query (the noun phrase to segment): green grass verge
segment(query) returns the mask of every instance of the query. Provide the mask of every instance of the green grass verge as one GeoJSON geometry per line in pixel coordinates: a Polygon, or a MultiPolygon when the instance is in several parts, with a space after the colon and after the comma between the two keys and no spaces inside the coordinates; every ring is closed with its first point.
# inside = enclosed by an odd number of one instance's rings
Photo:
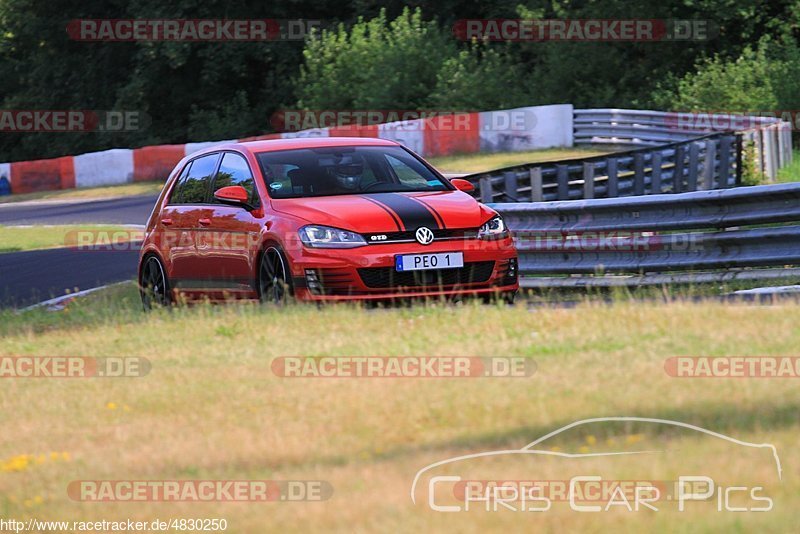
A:
{"type": "Polygon", "coordinates": [[[519,152],[470,154],[425,158],[441,172],[454,173],[477,173],[510,166],[523,164],[593,156],[610,152],[610,150],[600,150],[593,148],[580,148],[549,149],[519,152]]]}
{"type": "Polygon", "coordinates": [[[791,163],[778,171],[777,180],[778,183],[796,182],[800,181],[800,151],[796,150],[793,150],[793,158],[791,163]]]}
{"type": "Polygon", "coordinates": [[[63,200],[85,199],[87,200],[139,195],[156,194],[160,192],[163,186],[163,182],[139,182],[130,184],[74,189],[47,191],[32,193],[0,196],[0,204],[37,200],[48,200],[52,201],[63,200]]]}
{"type": "Polygon", "coordinates": [[[134,238],[142,232],[133,227],[110,225],[96,225],[12,226],[0,225],[0,253],[14,252],[79,245],[77,240],[79,236],[78,231],[94,241],[110,239],[114,242],[126,241],[134,238]]]}

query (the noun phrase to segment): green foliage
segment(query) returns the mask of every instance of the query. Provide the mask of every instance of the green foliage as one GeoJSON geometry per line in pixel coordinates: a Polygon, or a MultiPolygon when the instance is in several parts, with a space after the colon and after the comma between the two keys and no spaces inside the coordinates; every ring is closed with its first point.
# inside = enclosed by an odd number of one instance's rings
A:
{"type": "Polygon", "coordinates": [[[765,175],[761,172],[759,167],[757,164],[757,156],[755,144],[751,141],[749,141],[744,144],[742,151],[742,167],[741,184],[746,186],[759,185],[765,181],[765,175]]]}
{"type": "Polygon", "coordinates": [[[756,50],[747,47],[740,56],[733,60],[725,60],[718,56],[698,64],[696,72],[688,74],[679,81],[676,93],[669,96],[668,104],[672,109],[709,111],[714,110],[745,111],[777,109],[778,102],[773,85],[773,79],[778,64],[768,59],[765,47],[760,47],[756,50]]]}
{"type": "Polygon", "coordinates": [[[520,70],[511,57],[495,48],[473,44],[445,61],[438,72],[435,88],[429,100],[434,107],[462,110],[479,110],[500,109],[524,106],[530,104],[530,98],[518,75],[520,70]]]}
{"type": "Polygon", "coordinates": [[[0,109],[141,111],[150,117],[148,127],[135,132],[64,134],[4,132],[0,137],[0,162],[44,158],[110,148],[240,137],[270,132],[269,117],[277,109],[300,106],[309,109],[486,109],[565,102],[581,107],[661,107],[669,109],[800,109],[800,50],[796,45],[800,16],[796,0],[745,3],[728,0],[610,0],[587,2],[534,0],[521,6],[516,0],[421,0],[411,4],[398,0],[378,3],[368,0],[244,0],[240,2],[183,0],[166,4],[161,0],[51,0],[0,0],[0,109]],[[719,33],[707,41],[640,43],[567,42],[527,43],[463,43],[452,37],[452,24],[460,18],[705,19],[719,25],[719,33]],[[264,18],[321,20],[326,29],[307,42],[168,42],[94,43],[70,41],[65,31],[67,19],[127,18],[242,19],[264,18]]]}
{"type": "Polygon", "coordinates": [[[725,59],[719,56],[699,62],[695,72],[690,72],[679,80],[674,91],[661,91],[657,99],[662,106],[671,109],[708,111],[715,110],[761,112],[771,112],[800,109],[800,88],[796,82],[800,77],[800,50],[795,42],[779,43],[764,40],[757,48],[746,47],[739,56],[733,59],[725,59]]]}
{"type": "Polygon", "coordinates": [[[361,19],[349,30],[342,24],[336,30],[325,31],[308,41],[303,55],[305,61],[301,69],[296,91],[299,107],[307,109],[418,109],[428,105],[431,88],[436,84],[437,75],[444,62],[456,52],[456,42],[441,30],[435,21],[424,21],[420,10],[411,11],[405,8],[400,16],[389,22],[383,9],[376,18],[366,21],[361,19]]]}

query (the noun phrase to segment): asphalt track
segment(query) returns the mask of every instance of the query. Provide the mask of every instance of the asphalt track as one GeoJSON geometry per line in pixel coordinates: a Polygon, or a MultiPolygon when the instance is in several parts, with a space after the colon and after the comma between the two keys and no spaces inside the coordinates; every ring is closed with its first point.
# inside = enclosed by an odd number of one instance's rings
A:
{"type": "Polygon", "coordinates": [[[151,212],[158,195],[141,195],[120,198],[86,201],[40,201],[0,204],[0,225],[11,225],[50,224],[48,225],[87,223],[114,224],[135,224],[144,225],[151,212]]]}
{"type": "MultiPolygon", "coordinates": [[[[53,249],[0,254],[0,308],[23,307],[71,292],[135,278],[138,253],[138,247],[133,245],[128,251],[53,249]]],[[[91,201],[47,202],[27,202],[0,205],[0,224],[7,225],[95,223],[106,224],[145,224],[157,197],[152,195],[91,201]]]]}
{"type": "Polygon", "coordinates": [[[79,290],[83,290],[115,282],[135,279],[138,254],[138,247],[131,247],[131,250],[119,251],[80,250],[64,248],[0,254],[0,307],[23,307],[79,290]]]}

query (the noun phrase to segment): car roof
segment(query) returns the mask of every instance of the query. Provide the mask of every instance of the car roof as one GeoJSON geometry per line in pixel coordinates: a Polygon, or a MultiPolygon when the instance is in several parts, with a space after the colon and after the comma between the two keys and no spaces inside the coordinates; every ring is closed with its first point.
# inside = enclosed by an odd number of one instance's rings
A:
{"type": "Polygon", "coordinates": [[[221,145],[210,147],[217,150],[226,148],[234,148],[248,151],[254,154],[264,152],[309,148],[317,148],[347,146],[399,146],[396,142],[389,140],[377,138],[345,137],[317,137],[313,138],[300,138],[265,140],[250,141],[221,145]]]}

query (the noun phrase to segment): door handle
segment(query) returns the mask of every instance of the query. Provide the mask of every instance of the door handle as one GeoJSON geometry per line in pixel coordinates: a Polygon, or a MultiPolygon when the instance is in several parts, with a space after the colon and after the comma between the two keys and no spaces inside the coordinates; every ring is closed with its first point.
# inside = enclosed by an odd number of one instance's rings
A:
{"type": "Polygon", "coordinates": [[[207,226],[211,225],[211,219],[207,218],[202,218],[198,220],[199,224],[203,226],[207,226]]]}
{"type": "Polygon", "coordinates": [[[168,218],[161,219],[161,224],[165,226],[169,226],[173,224],[173,223],[172,219],[168,218]]]}

